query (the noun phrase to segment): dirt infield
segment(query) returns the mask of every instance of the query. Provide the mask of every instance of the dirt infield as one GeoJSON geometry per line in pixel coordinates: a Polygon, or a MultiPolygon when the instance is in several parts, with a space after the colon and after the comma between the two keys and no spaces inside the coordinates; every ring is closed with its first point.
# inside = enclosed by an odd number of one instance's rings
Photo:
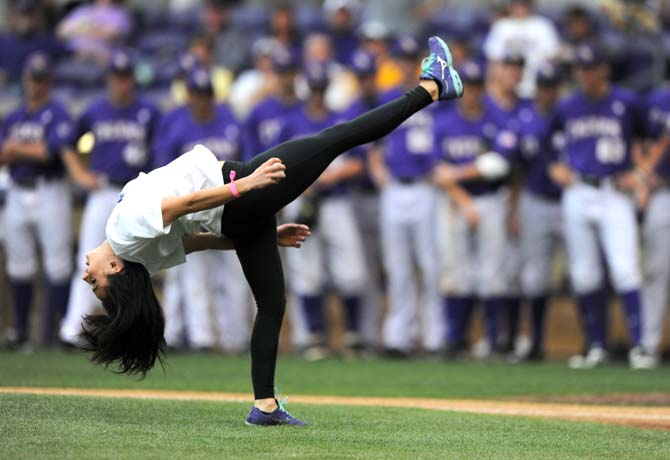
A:
{"type": "MultiPolygon", "coordinates": [[[[572,399],[570,404],[552,402],[449,399],[357,397],[322,396],[291,395],[291,402],[303,404],[314,404],[414,408],[463,412],[481,414],[531,417],[628,425],[637,427],[670,430],[670,407],[631,406],[627,405],[575,404],[579,399],[572,399]]],[[[94,389],[68,388],[0,387],[0,393],[129,398],[172,400],[218,401],[227,402],[248,402],[253,399],[250,394],[156,390],[94,389]]],[[[635,400],[628,395],[618,395],[617,402],[635,400]]]]}

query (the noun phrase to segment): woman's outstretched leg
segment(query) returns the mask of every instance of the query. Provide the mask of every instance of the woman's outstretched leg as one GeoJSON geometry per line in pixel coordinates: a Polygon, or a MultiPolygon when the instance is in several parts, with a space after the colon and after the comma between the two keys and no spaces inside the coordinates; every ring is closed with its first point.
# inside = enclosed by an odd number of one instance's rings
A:
{"type": "Polygon", "coordinates": [[[262,217],[270,217],[301,194],[313,183],[336,157],[356,146],[371,142],[387,135],[413,114],[429,105],[437,96],[437,85],[431,81],[426,81],[401,97],[364,114],[348,122],[342,123],[311,136],[297,139],[281,144],[257,156],[247,163],[226,162],[223,168],[224,180],[228,181],[229,170],[238,169],[238,177],[243,177],[251,173],[266,160],[277,156],[286,166],[286,178],[279,183],[262,189],[255,190],[226,205],[224,216],[224,234],[228,234],[225,227],[227,217],[240,213],[245,215],[246,220],[255,220],[262,217]]]}

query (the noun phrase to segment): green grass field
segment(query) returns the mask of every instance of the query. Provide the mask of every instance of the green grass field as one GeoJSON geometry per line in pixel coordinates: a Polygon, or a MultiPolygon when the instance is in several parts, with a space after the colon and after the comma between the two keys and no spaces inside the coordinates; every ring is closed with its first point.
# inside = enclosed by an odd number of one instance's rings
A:
{"type": "MultiPolygon", "coordinates": [[[[382,459],[522,459],[670,459],[670,432],[602,424],[410,409],[289,404],[288,409],[311,424],[303,429],[284,427],[267,429],[247,427],[242,423],[250,404],[214,402],[170,401],[63,396],[0,394],[0,459],[79,458],[203,458],[382,459]]],[[[276,380],[286,394],[323,395],[506,399],[523,396],[550,395],[670,392],[670,370],[664,369],[639,374],[620,365],[584,372],[568,370],[563,363],[516,366],[498,364],[368,361],[343,362],[335,360],[312,364],[282,356],[276,380]]],[[[208,391],[250,392],[248,359],[184,355],[171,357],[165,375],[158,369],[142,382],[91,366],[82,355],[51,352],[22,355],[0,352],[0,386],[160,389],[208,391]]]]}

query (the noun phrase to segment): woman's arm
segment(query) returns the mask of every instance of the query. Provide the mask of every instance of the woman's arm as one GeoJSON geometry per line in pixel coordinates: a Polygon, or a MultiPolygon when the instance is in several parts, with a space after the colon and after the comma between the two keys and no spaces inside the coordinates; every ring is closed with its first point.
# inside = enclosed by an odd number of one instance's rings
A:
{"type": "MultiPolygon", "coordinates": [[[[226,185],[197,191],[186,195],[164,198],[161,205],[163,222],[164,227],[184,215],[222,206],[236,198],[233,194],[230,183],[226,185]]],[[[262,188],[277,183],[285,177],[285,165],[277,158],[270,158],[250,175],[234,182],[240,197],[254,189],[262,188]]]]}
{"type": "MultiPolygon", "coordinates": [[[[224,236],[219,237],[211,233],[197,233],[195,234],[187,234],[182,237],[182,242],[186,254],[193,252],[205,250],[231,250],[235,248],[233,242],[224,236]]],[[[305,225],[291,223],[281,225],[277,227],[277,242],[279,246],[300,248],[302,243],[311,235],[309,227],[305,225]]]]}

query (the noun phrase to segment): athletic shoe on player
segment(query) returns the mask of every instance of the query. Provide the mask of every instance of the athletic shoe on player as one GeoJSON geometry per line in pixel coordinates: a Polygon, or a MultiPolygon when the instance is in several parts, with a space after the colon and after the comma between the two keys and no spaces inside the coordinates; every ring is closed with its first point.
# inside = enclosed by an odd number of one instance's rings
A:
{"type": "Polygon", "coordinates": [[[607,351],[603,348],[599,346],[592,346],[585,355],[577,355],[570,358],[568,362],[569,367],[573,369],[591,369],[605,364],[609,361],[607,351]]]}
{"type": "Polygon", "coordinates": [[[303,426],[307,426],[307,423],[292,416],[284,407],[285,399],[282,403],[277,399],[275,399],[278,405],[277,409],[270,413],[263,412],[257,407],[252,407],[245,422],[246,425],[255,426],[275,426],[280,425],[303,426]]]}
{"type": "Polygon", "coordinates": [[[654,369],[658,367],[659,363],[658,357],[646,351],[642,346],[639,345],[632,348],[629,352],[629,365],[631,369],[640,370],[645,370],[654,369]]]}
{"type": "Polygon", "coordinates": [[[439,90],[439,100],[447,100],[461,97],[463,93],[463,86],[459,75],[453,66],[451,53],[446,43],[440,37],[434,36],[429,38],[428,43],[430,55],[422,60],[420,80],[431,80],[437,83],[439,90]]]}

